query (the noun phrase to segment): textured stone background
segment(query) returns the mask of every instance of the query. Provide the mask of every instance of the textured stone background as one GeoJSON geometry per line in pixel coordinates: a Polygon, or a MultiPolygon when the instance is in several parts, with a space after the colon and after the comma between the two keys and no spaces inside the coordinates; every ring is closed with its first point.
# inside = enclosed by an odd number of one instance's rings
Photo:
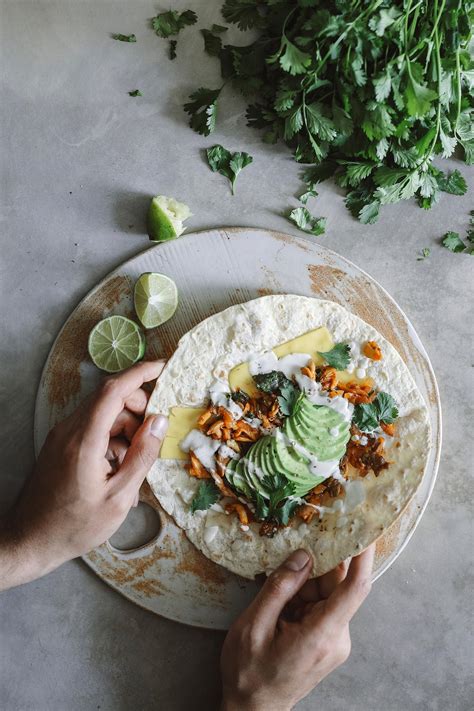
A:
{"type": "MultiPolygon", "coordinates": [[[[262,145],[258,132],[245,127],[244,102],[225,93],[217,133],[206,140],[188,129],[181,104],[193,87],[219,84],[217,63],[204,55],[198,29],[219,20],[219,2],[172,2],[175,8],[193,7],[199,14],[199,24],[182,32],[175,62],[167,60],[167,44],[148,28],[147,19],[166,6],[147,1],[11,0],[0,3],[1,41],[1,335],[1,503],[7,508],[33,464],[32,421],[39,374],[55,335],[80,298],[108,271],[149,245],[143,229],[148,196],[161,192],[186,201],[194,212],[190,228],[243,225],[293,231],[281,215],[299,189],[298,168],[283,148],[262,145]],[[200,157],[200,150],[216,142],[252,153],[255,163],[240,176],[236,198],[231,198],[225,179],[211,173],[200,157]],[[110,32],[136,33],[136,45],[111,41],[110,32]],[[141,89],[142,98],[129,98],[128,90],[141,89]]],[[[472,258],[453,254],[439,246],[439,237],[450,228],[464,233],[472,201],[473,171],[462,167],[472,191],[463,198],[445,196],[434,210],[426,213],[410,202],[385,209],[378,225],[365,227],[353,220],[344,208],[338,187],[322,185],[317,209],[328,217],[327,234],[319,239],[366,269],[390,292],[409,316],[426,346],[438,378],[444,413],[444,447],[438,484],[424,518],[404,554],[375,586],[372,594],[352,625],[353,652],[349,661],[297,707],[303,711],[343,709],[353,711],[460,711],[469,708],[469,670],[473,654],[472,619],[472,524],[470,468],[472,457],[472,361],[472,258]],[[433,252],[427,261],[417,262],[417,252],[427,245],[433,252]]],[[[213,709],[219,696],[218,657],[223,635],[184,627],[140,610],[108,588],[77,560],[35,583],[4,593],[0,599],[0,707],[6,711],[213,709]]]]}

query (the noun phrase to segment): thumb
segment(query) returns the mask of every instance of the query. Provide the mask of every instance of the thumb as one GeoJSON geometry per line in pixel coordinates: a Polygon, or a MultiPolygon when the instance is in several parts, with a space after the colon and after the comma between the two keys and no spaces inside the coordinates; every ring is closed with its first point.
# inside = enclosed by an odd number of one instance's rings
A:
{"type": "Polygon", "coordinates": [[[136,432],[131,442],[119,471],[115,476],[119,476],[124,479],[124,485],[128,484],[136,490],[140,485],[158,457],[164,437],[168,427],[168,419],[162,415],[149,416],[136,432]]]}
{"type": "Polygon", "coordinates": [[[308,578],[312,568],[310,555],[304,550],[300,549],[295,551],[270,575],[245,614],[250,616],[256,627],[261,629],[264,634],[273,634],[279,617],[285,606],[299,590],[308,578]]]}

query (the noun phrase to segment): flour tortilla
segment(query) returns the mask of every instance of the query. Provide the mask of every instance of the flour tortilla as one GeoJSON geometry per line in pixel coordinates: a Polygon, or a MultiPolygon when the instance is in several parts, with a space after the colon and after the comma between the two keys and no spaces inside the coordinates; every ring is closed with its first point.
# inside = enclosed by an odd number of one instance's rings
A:
{"type": "Polygon", "coordinates": [[[383,360],[372,364],[368,372],[377,389],[386,391],[393,396],[399,407],[396,439],[387,438],[386,446],[387,458],[394,462],[376,478],[372,472],[361,480],[366,499],[351,512],[325,514],[320,522],[316,516],[310,524],[298,523],[280,530],[272,539],[259,535],[259,523],[251,524],[248,531],[242,532],[237,516],[230,516],[211,510],[191,514],[190,505],[199,483],[186,472],[184,461],[158,459],[148,474],[150,486],[162,506],[185,532],[194,545],[214,562],[245,578],[273,570],[296,548],[306,548],[314,557],[313,575],[320,575],[330,570],[343,560],[359,553],[375,540],[396,520],[415,493],[422,480],[430,449],[430,429],[427,408],[406,366],[393,346],[372,327],[336,303],[294,295],[277,295],[263,297],[228,309],[205,320],[183,336],[159,379],[148,405],[148,413],[168,414],[172,406],[198,407],[207,404],[209,387],[215,378],[227,379],[229,371],[236,365],[247,360],[251,353],[267,350],[318,327],[326,326],[335,342],[348,341],[360,344],[373,339],[382,347],[383,360]],[[219,526],[217,535],[207,544],[204,533],[209,526],[219,526]],[[400,448],[393,446],[398,439],[400,448]]]}

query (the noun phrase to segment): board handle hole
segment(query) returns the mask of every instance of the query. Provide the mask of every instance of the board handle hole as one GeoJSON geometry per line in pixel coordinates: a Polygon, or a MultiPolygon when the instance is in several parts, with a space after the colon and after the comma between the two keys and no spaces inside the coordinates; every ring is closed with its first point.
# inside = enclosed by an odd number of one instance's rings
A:
{"type": "Polygon", "coordinates": [[[158,539],[160,535],[162,528],[160,517],[157,511],[144,501],[139,501],[137,506],[131,508],[124,522],[120,527],[107,542],[108,547],[113,553],[122,557],[136,557],[137,555],[145,553],[148,548],[152,548],[158,539]]]}

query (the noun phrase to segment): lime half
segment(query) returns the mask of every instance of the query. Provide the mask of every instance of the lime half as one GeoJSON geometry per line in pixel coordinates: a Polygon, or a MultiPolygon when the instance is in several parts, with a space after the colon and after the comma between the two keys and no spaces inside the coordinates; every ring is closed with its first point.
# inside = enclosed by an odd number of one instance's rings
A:
{"type": "Polygon", "coordinates": [[[129,319],[115,314],[97,323],[90,333],[88,343],[89,356],[97,367],[107,372],[112,373],[126,369],[144,357],[146,343],[145,338],[138,325],[129,319]]]}
{"type": "Polygon", "coordinates": [[[173,199],[162,195],[158,195],[152,199],[148,213],[148,232],[151,241],[166,241],[180,236],[184,230],[183,221],[190,217],[191,213],[188,206],[173,199]]]}
{"type": "Polygon", "coordinates": [[[137,315],[144,327],[148,329],[153,328],[162,324],[172,317],[176,310],[178,303],[178,293],[176,285],[172,279],[162,274],[149,272],[141,275],[135,284],[134,295],[134,304],[137,315]]]}

